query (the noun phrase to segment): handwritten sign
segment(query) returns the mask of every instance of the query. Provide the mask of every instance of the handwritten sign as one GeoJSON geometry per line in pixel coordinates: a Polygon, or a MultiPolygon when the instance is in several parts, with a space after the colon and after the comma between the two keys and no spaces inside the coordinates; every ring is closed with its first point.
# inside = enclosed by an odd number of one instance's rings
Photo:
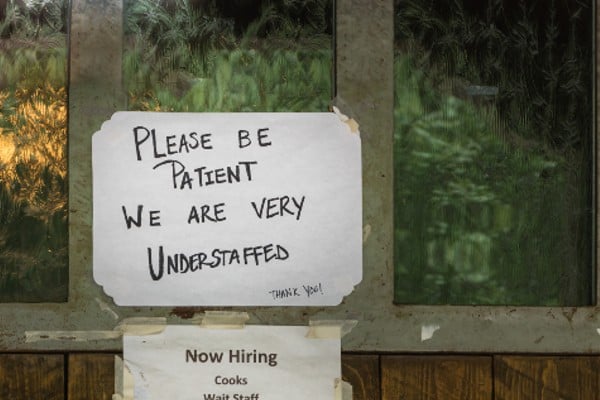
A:
{"type": "Polygon", "coordinates": [[[133,379],[133,398],[140,400],[176,398],[182,400],[277,400],[281,399],[298,400],[332,400],[334,396],[335,379],[341,377],[340,354],[340,339],[306,338],[308,327],[286,326],[248,326],[243,329],[212,329],[193,326],[168,326],[161,334],[141,336],[124,335],[123,342],[125,372],[131,374],[133,379]]]}
{"type": "Polygon", "coordinates": [[[362,280],[362,236],[361,152],[359,135],[332,113],[176,113],[118,112],[93,135],[93,251],[93,278],[120,305],[176,306],[186,305],[336,305],[362,280]]]}

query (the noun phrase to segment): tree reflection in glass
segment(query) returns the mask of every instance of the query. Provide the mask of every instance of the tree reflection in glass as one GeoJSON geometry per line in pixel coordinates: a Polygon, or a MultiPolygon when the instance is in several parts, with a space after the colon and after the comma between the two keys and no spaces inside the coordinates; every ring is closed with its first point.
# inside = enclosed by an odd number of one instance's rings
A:
{"type": "Polygon", "coordinates": [[[66,28],[67,4],[65,0],[1,1],[0,3],[0,108],[2,115],[0,122],[0,302],[66,302],[68,275],[66,132],[67,116],[66,72],[67,68],[66,28]]]}
{"type": "Polygon", "coordinates": [[[473,1],[403,0],[396,3],[395,52],[395,241],[396,267],[395,300],[400,303],[442,304],[553,305],[591,305],[593,282],[593,204],[593,9],[592,1],[539,1],[503,0],[473,1]]]}
{"type": "Polygon", "coordinates": [[[332,0],[291,0],[287,1],[257,0],[125,0],[125,47],[123,64],[125,85],[129,95],[129,110],[186,111],[326,111],[331,100],[332,54],[332,0]]]}

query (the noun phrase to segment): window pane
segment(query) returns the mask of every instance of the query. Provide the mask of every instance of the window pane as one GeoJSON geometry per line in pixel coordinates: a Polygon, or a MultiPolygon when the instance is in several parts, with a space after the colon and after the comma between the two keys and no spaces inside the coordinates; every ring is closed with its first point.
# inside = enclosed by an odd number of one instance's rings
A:
{"type": "Polygon", "coordinates": [[[192,111],[326,111],[331,99],[332,53],[332,0],[253,1],[249,0],[208,1],[188,0],[125,0],[125,26],[124,77],[129,96],[129,110],[192,111]]]}
{"type": "Polygon", "coordinates": [[[592,195],[593,24],[592,0],[517,1],[499,0],[477,1],[403,0],[396,3],[395,49],[395,149],[395,299],[397,303],[524,305],[586,305],[591,303],[593,278],[592,249],[592,195]]]}
{"type": "Polygon", "coordinates": [[[67,0],[31,0],[31,1],[0,2],[0,107],[2,114],[0,122],[0,302],[51,302],[66,301],[68,276],[66,135],[67,105],[66,81],[67,61],[66,32],[67,0]]]}

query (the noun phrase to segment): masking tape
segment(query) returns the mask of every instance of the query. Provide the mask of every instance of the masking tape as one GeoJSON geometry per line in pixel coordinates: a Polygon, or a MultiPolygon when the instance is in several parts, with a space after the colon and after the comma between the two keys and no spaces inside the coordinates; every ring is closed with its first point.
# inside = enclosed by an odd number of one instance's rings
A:
{"type": "Polygon", "coordinates": [[[115,356],[115,367],[114,390],[115,392],[112,396],[112,400],[134,400],[134,390],[135,388],[133,375],[130,369],[126,364],[123,359],[119,356],[115,356]]]}
{"type": "Polygon", "coordinates": [[[343,123],[347,124],[350,129],[352,133],[360,134],[359,130],[359,126],[358,122],[342,113],[341,112],[336,106],[332,106],[333,111],[343,123]]]}
{"type": "Polygon", "coordinates": [[[123,366],[123,359],[119,356],[114,356],[114,393],[112,396],[112,400],[123,400],[124,385],[123,366]]]}
{"type": "Polygon", "coordinates": [[[123,400],[134,400],[135,394],[134,396],[135,391],[134,376],[131,370],[127,365],[128,364],[123,363],[123,400]]]}
{"type": "Polygon", "coordinates": [[[244,312],[218,311],[206,311],[201,321],[200,326],[204,328],[217,329],[243,329],[246,323],[249,319],[248,313],[244,312]]]}
{"type": "Polygon", "coordinates": [[[99,306],[101,310],[105,312],[110,314],[115,320],[119,320],[119,315],[111,308],[109,304],[105,302],[98,298],[95,298],[95,300],[99,306]]]}
{"type": "Polygon", "coordinates": [[[363,227],[363,244],[367,242],[368,239],[372,232],[372,228],[370,224],[368,224],[363,227]]]}
{"type": "Polygon", "coordinates": [[[335,400],[352,400],[353,396],[353,388],[349,383],[344,381],[340,378],[336,378],[335,383],[335,400]]]}
{"type": "Polygon", "coordinates": [[[347,334],[357,325],[358,321],[356,320],[310,320],[308,331],[306,335],[307,338],[330,339],[341,338],[347,334]]]}
{"type": "Polygon", "coordinates": [[[114,329],[115,331],[119,332],[123,335],[128,335],[141,336],[159,334],[163,332],[166,326],[166,317],[134,317],[132,318],[127,318],[120,322],[114,329]]]}

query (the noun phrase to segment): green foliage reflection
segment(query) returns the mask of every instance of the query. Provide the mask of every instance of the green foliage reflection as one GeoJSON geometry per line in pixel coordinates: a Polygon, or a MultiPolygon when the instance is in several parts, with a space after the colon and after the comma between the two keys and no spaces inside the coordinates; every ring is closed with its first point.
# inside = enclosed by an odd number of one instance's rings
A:
{"type": "Polygon", "coordinates": [[[65,27],[66,3],[62,1],[33,1],[26,5],[11,1],[1,13],[5,16],[0,23],[0,109],[2,113],[0,124],[0,301],[21,302],[64,301],[67,295],[68,270],[66,148],[66,46],[65,27]]]}
{"type": "Polygon", "coordinates": [[[592,34],[583,15],[591,12],[591,5],[583,2],[565,11],[566,2],[510,2],[497,0],[480,3],[406,0],[397,5],[395,80],[396,84],[395,133],[396,212],[395,229],[396,277],[395,300],[402,303],[447,304],[580,305],[591,302],[591,229],[592,223],[591,190],[591,44],[592,34]],[[477,93],[488,90],[494,94],[482,96],[477,93]]]}
{"type": "Polygon", "coordinates": [[[331,2],[326,0],[263,1],[261,8],[231,9],[232,5],[244,2],[220,2],[216,1],[198,2],[182,0],[162,2],[150,0],[126,1],[126,46],[124,56],[124,79],[129,95],[129,109],[140,110],[184,111],[325,111],[331,99],[331,75],[332,61],[330,23],[331,2]],[[244,13],[256,14],[246,18],[244,13]]]}

